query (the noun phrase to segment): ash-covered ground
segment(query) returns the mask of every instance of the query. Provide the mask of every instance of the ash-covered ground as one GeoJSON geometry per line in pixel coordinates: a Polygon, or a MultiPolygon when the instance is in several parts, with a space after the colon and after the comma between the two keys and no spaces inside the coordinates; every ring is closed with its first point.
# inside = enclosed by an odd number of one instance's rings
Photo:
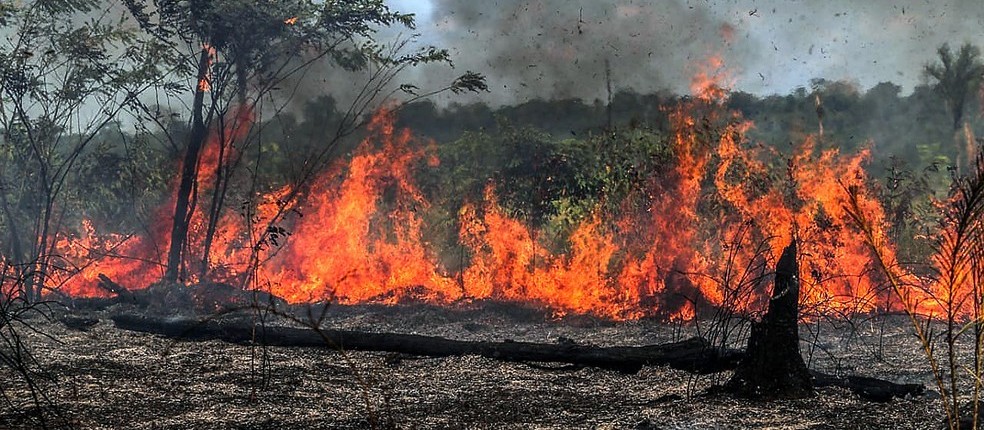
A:
{"type": "MultiPolygon", "coordinates": [[[[892,316],[802,326],[802,351],[812,367],[832,373],[872,376],[899,382],[923,382],[930,391],[926,396],[883,403],[867,402],[840,388],[820,388],[816,397],[802,400],[757,402],[704,392],[709,386],[726,381],[729,373],[700,377],[667,368],[645,368],[637,374],[545,364],[506,363],[479,357],[426,358],[367,352],[339,352],[326,348],[266,348],[235,345],[217,341],[183,342],[117,329],[108,318],[117,309],[87,314],[101,320],[86,331],[69,328],[57,321],[31,320],[39,332],[22,332],[41,365],[53,379],[37,378],[62,418],[49,424],[89,429],[173,429],[502,428],[681,429],[738,428],[811,429],[938,428],[942,414],[926,362],[904,318],[892,316]]],[[[325,325],[341,329],[424,334],[464,340],[569,341],[600,346],[657,344],[687,338],[707,328],[707,324],[677,324],[648,320],[615,323],[587,317],[552,318],[549,314],[516,306],[486,303],[459,310],[427,306],[333,306],[325,325]]],[[[0,428],[32,428],[8,407],[0,415],[0,428]]],[[[14,387],[5,390],[17,404],[28,402],[25,392],[14,387]]]]}

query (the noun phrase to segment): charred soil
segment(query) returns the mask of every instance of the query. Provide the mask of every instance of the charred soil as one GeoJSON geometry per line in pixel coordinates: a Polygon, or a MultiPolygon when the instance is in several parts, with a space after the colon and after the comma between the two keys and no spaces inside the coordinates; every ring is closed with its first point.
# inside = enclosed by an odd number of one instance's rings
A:
{"type": "MultiPolygon", "coordinates": [[[[321,348],[251,347],[215,341],[177,342],[152,335],[116,329],[105,311],[85,316],[100,321],[89,327],[37,319],[36,326],[50,337],[26,332],[36,356],[53,379],[44,385],[70,426],[90,429],[351,428],[597,428],[626,429],[756,428],[833,429],[904,428],[920,429],[938,427],[942,413],[933,391],[922,397],[877,403],[862,400],[843,388],[820,388],[814,397],[798,400],[759,401],[739,399],[723,394],[705,394],[709,387],[726,382],[730,372],[700,377],[667,368],[647,367],[637,374],[536,363],[507,363],[479,357],[424,358],[373,352],[339,352],[321,348]]],[[[538,342],[573,342],[600,346],[660,344],[699,334],[701,324],[676,324],[647,320],[614,323],[587,317],[551,318],[548,314],[516,306],[488,303],[462,310],[421,305],[390,307],[368,305],[331,308],[326,324],[332,328],[381,332],[416,333],[465,340],[508,340],[538,342]]],[[[931,376],[903,317],[890,316],[832,323],[817,323],[801,326],[801,350],[809,367],[836,374],[859,374],[900,382],[918,382],[933,388],[931,376]]],[[[0,428],[27,428],[11,410],[0,412],[0,428]]]]}

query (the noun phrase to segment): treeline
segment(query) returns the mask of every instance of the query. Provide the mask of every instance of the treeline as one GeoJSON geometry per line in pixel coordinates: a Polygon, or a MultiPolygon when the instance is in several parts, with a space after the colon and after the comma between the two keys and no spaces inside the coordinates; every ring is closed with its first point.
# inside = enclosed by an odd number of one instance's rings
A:
{"type": "MultiPolygon", "coordinates": [[[[869,146],[873,154],[873,165],[882,165],[894,156],[914,167],[922,167],[931,163],[955,163],[959,147],[955,144],[950,114],[944,97],[931,84],[918,85],[911,93],[903,95],[901,86],[890,82],[883,82],[865,91],[848,82],[813,79],[809,88],[799,87],[791,94],[762,96],[740,91],[732,91],[724,102],[725,107],[739,113],[755,124],[748,136],[754,141],[779,146],[802,140],[806,135],[819,133],[822,122],[826,146],[837,147],[846,152],[869,146]]],[[[610,130],[645,129],[664,135],[669,131],[668,109],[685,97],[665,92],[642,94],[628,89],[613,94],[611,106],[601,101],[587,102],[579,99],[539,100],[493,108],[480,103],[462,105],[453,103],[444,108],[428,100],[411,104],[400,110],[400,125],[441,142],[452,142],[467,132],[479,131],[493,134],[503,126],[536,129],[556,138],[577,138],[610,130]]],[[[980,99],[973,97],[967,99],[966,120],[973,130],[980,130],[984,123],[980,115],[980,99]]]]}
{"type": "MultiPolygon", "coordinates": [[[[440,167],[419,169],[417,179],[432,200],[444,202],[450,215],[466,200],[480,200],[486,184],[497,184],[503,205],[533,224],[543,226],[551,217],[562,217],[561,223],[574,222],[600,203],[616,206],[652,178],[669,168],[672,160],[670,115],[674,107],[690,97],[661,92],[648,94],[621,91],[613,95],[611,104],[578,100],[539,100],[494,108],[482,103],[439,106],[430,100],[411,103],[399,109],[397,125],[436,142],[440,167]]],[[[800,88],[788,95],[759,96],[738,91],[729,94],[720,107],[754,123],[744,138],[744,144],[773,146],[777,157],[788,154],[809,135],[819,136],[819,149],[836,148],[847,154],[866,148],[871,149],[870,176],[882,179],[901,168],[917,175],[925,169],[945,170],[959,162],[965,146],[963,130],[953,131],[944,99],[931,85],[918,85],[912,93],[902,96],[900,85],[884,82],[864,92],[849,83],[815,79],[810,89],[800,88]]],[[[120,220],[134,219],[121,213],[133,206],[134,190],[145,201],[163,200],[178,163],[164,145],[148,143],[160,139],[152,133],[132,135],[117,128],[100,134],[101,144],[90,155],[94,167],[80,167],[77,179],[89,196],[89,215],[115,231],[120,220]]],[[[270,189],[295,179],[307,149],[321,145],[343,115],[334,99],[325,95],[302,103],[300,109],[278,114],[255,127],[263,157],[258,180],[270,189]]],[[[966,120],[972,131],[984,127],[977,98],[969,100],[966,120]]],[[[343,160],[359,140],[352,137],[339,146],[332,156],[343,160]]],[[[172,134],[185,134],[181,120],[172,123],[172,134]]]]}

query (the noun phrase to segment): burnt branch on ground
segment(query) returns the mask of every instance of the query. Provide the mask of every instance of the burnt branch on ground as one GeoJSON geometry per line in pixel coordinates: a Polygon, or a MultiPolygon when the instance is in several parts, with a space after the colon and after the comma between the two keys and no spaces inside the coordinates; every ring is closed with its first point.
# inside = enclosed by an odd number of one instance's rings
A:
{"type": "Polygon", "coordinates": [[[173,338],[192,340],[221,340],[234,343],[257,343],[272,346],[329,347],[341,350],[377,351],[436,357],[475,355],[504,361],[523,362],[546,362],[576,364],[631,373],[637,372],[644,366],[666,365],[676,369],[697,373],[716,373],[734,368],[743,355],[741,351],[713,347],[701,337],[666,344],[630,347],[599,347],[565,343],[550,344],[508,341],[499,342],[463,341],[431,336],[394,333],[375,333],[371,332],[267,326],[262,328],[250,323],[238,322],[200,321],[192,319],[164,319],[125,314],[111,317],[118,328],[162,335],[173,338]]]}
{"type": "MultiPolygon", "coordinates": [[[[497,342],[453,340],[441,337],[394,333],[300,328],[267,325],[262,327],[251,322],[210,320],[202,321],[189,318],[157,318],[122,313],[111,318],[119,329],[157,334],[173,339],[194,340],[219,340],[240,344],[260,344],[272,346],[330,348],[341,350],[353,350],[389,352],[414,356],[441,357],[475,355],[502,361],[533,363],[564,363],[576,366],[594,367],[628,373],[635,373],[645,366],[666,366],[691,373],[706,374],[734,370],[746,356],[744,351],[714,347],[706,339],[695,337],[682,341],[646,346],[599,347],[567,342],[554,344],[510,341],[497,342]]],[[[923,384],[900,384],[880,379],[857,375],[839,376],[812,370],[808,372],[814,387],[844,387],[865,400],[880,402],[924,394],[923,384]]]]}

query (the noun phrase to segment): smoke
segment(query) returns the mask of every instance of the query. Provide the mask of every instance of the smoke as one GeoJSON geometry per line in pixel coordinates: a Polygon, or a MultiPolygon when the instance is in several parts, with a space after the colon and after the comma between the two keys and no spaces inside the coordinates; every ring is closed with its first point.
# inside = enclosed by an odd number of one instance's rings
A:
{"type": "Polygon", "coordinates": [[[922,81],[922,65],[935,60],[937,47],[944,43],[958,45],[967,42],[979,45],[984,43],[980,29],[984,24],[984,7],[976,0],[942,1],[853,2],[849,0],[815,2],[770,0],[766,1],[747,1],[736,7],[750,8],[758,5],[758,14],[745,20],[746,28],[768,54],[763,56],[764,63],[752,66],[759,69],[772,69],[765,75],[773,81],[751,87],[759,92],[787,92],[797,86],[807,85],[808,79],[818,77],[856,82],[864,90],[880,83],[890,81],[902,86],[905,94],[922,81]]]}
{"type": "MultiPolygon", "coordinates": [[[[729,22],[710,16],[708,7],[688,5],[677,1],[655,2],[635,1],[611,2],[550,0],[540,1],[525,0],[480,2],[465,0],[436,0],[429,25],[421,27],[422,33],[434,32],[436,43],[450,48],[456,63],[456,72],[475,70],[487,75],[493,93],[484,99],[493,103],[519,102],[534,98],[561,98],[606,99],[608,78],[616,88],[683,90],[701,63],[710,55],[721,55],[725,61],[755,57],[750,45],[729,22]]],[[[439,78],[447,79],[451,73],[436,73],[439,78]]]]}
{"type": "Polygon", "coordinates": [[[468,69],[487,74],[492,92],[479,99],[493,104],[522,102],[529,99],[574,97],[589,100],[606,98],[606,60],[610,65],[610,77],[615,89],[634,89],[641,92],[665,90],[688,94],[690,79],[711,56],[718,56],[724,63],[724,73],[734,88],[759,94],[787,93],[817,77],[855,82],[864,90],[884,81],[896,82],[907,92],[920,82],[922,65],[933,60],[939,44],[984,43],[980,28],[984,27],[984,9],[977,0],[941,2],[855,2],[850,0],[810,1],[765,0],[707,1],[694,0],[630,1],[500,0],[496,1],[434,0],[425,8],[432,13],[417,17],[424,42],[450,48],[456,69],[425,68],[408,78],[426,86],[437,86],[468,69]]]}

